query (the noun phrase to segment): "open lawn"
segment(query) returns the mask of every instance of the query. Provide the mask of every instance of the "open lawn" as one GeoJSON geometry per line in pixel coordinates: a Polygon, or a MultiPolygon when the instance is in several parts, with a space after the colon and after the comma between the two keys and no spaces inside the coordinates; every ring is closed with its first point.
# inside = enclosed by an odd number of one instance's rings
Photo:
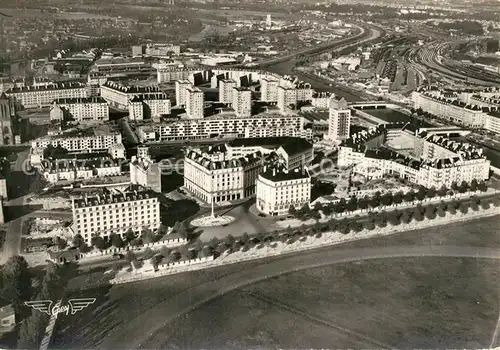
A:
{"type": "Polygon", "coordinates": [[[498,315],[498,289],[500,278],[497,261],[474,261],[470,259],[408,258],[336,265],[288,274],[235,291],[206,304],[195,311],[173,322],[147,344],[148,348],[172,349],[177,348],[254,348],[258,347],[303,348],[482,348],[489,346],[498,315]]]}
{"type": "Polygon", "coordinates": [[[162,326],[179,298],[190,304],[204,296],[190,294],[190,290],[197,288],[210,293],[215,286],[229,279],[236,280],[243,274],[250,275],[259,268],[269,269],[277,262],[290,258],[298,263],[314,253],[318,256],[350,248],[401,246],[430,246],[447,245],[500,248],[499,216],[469,222],[369,239],[285,256],[181,274],[119,286],[91,289],[100,282],[98,277],[85,283],[75,281],[75,287],[86,286],[87,290],[69,293],[68,297],[98,297],[96,303],[75,316],[64,316],[58,321],[54,348],[109,348],[112,343],[116,349],[130,348],[130,343],[138,340],[124,329],[134,324],[134,334],[151,335],[146,343],[140,345],[145,348],[254,348],[260,347],[305,348],[389,348],[484,348],[489,346],[498,319],[500,278],[497,260],[467,259],[463,258],[413,257],[372,260],[349,263],[342,263],[290,273],[229,291],[225,295],[208,301],[192,311],[165,324],[160,331],[153,333],[150,322],[162,326]]]}

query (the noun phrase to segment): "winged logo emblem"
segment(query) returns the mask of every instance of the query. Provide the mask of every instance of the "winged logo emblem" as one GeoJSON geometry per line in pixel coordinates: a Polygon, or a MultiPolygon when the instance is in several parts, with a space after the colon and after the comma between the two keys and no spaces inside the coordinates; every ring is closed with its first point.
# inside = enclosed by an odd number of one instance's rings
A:
{"type": "Polygon", "coordinates": [[[96,298],[81,298],[79,299],[70,299],[68,302],[71,307],[71,314],[73,315],[77,312],[82,310],[92,304],[96,301],[96,298]]]}
{"type": "Polygon", "coordinates": [[[31,301],[25,302],[25,305],[31,307],[35,310],[46,313],[49,315],[56,315],[60,313],[66,313],[67,316],[71,311],[71,315],[73,315],[87,307],[95,302],[97,298],[78,298],[68,300],[68,304],[62,306],[60,301],[53,306],[53,301],[49,300],[45,300],[31,301]]]}
{"type": "Polygon", "coordinates": [[[53,302],[50,300],[41,300],[37,301],[31,301],[25,302],[25,305],[31,307],[36,310],[42,312],[46,313],[49,315],[51,315],[52,308],[51,307],[53,302]]]}

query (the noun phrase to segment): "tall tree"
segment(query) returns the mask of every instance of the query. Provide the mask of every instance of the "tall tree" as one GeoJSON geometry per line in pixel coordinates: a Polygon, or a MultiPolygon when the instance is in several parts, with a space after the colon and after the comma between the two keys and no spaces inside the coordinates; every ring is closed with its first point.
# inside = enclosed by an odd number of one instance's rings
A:
{"type": "Polygon", "coordinates": [[[153,231],[149,228],[145,227],[142,231],[141,234],[141,238],[145,245],[153,242],[154,240],[154,235],[153,231]]]}
{"type": "Polygon", "coordinates": [[[24,258],[20,256],[12,256],[3,267],[3,283],[2,298],[13,304],[12,305],[15,313],[18,320],[24,319],[27,315],[27,310],[24,306],[24,302],[30,299],[33,293],[32,286],[32,275],[28,269],[28,265],[24,258]]]}

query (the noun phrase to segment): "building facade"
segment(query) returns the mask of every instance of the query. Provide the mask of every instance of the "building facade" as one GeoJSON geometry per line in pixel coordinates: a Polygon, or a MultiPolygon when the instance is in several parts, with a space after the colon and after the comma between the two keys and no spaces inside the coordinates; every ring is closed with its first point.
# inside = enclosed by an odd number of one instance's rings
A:
{"type": "Polygon", "coordinates": [[[224,79],[219,81],[219,101],[220,103],[231,104],[233,101],[233,88],[237,88],[236,81],[229,79],[224,79]]]}
{"type": "Polygon", "coordinates": [[[388,124],[379,126],[370,130],[354,134],[352,138],[345,140],[339,148],[338,161],[338,166],[354,166],[354,171],[363,175],[368,178],[379,177],[385,174],[394,174],[409,181],[428,188],[439,188],[444,185],[450,188],[453,182],[459,184],[465,181],[469,183],[473,180],[482,181],[489,178],[490,162],[482,153],[482,149],[477,149],[471,145],[451,141],[441,136],[433,135],[428,135],[424,132],[413,135],[400,126],[388,124]],[[404,138],[412,155],[403,151],[395,151],[393,145],[401,142],[396,138],[404,138]],[[390,142],[390,148],[385,147],[388,137],[389,130],[391,130],[392,138],[390,142]]]}
{"type": "MultiPolygon", "coordinates": [[[[244,137],[248,128],[263,130],[268,130],[270,134],[272,129],[279,133],[283,130],[294,129],[299,131],[303,130],[304,120],[301,116],[285,116],[270,114],[268,115],[257,115],[246,118],[238,117],[234,115],[220,116],[215,116],[202,119],[192,120],[179,120],[166,123],[156,123],[152,125],[144,126],[139,126],[137,129],[139,138],[141,142],[156,141],[200,139],[205,139],[209,138],[213,135],[233,137],[244,137]]],[[[253,130],[252,133],[257,133],[253,130]]]]}
{"type": "Polygon", "coordinates": [[[344,98],[339,101],[331,100],[330,104],[329,113],[329,121],[328,138],[333,141],[342,140],[348,138],[350,134],[351,112],[344,98]]]}
{"type": "Polygon", "coordinates": [[[89,97],[85,98],[80,98],[60,99],[54,100],[50,113],[50,120],[72,120],[80,122],[97,121],[105,121],[109,120],[109,107],[106,101],[101,97],[89,97]]]}
{"type": "Polygon", "coordinates": [[[272,78],[264,78],[260,81],[261,83],[261,101],[266,102],[277,102],[278,100],[278,92],[279,80],[272,78]]]}
{"type": "Polygon", "coordinates": [[[311,196],[311,179],[306,170],[298,169],[296,171],[284,172],[273,169],[269,169],[259,175],[256,186],[256,208],[261,212],[268,215],[275,216],[287,215],[291,206],[297,209],[310,204],[311,196]]]}
{"type": "Polygon", "coordinates": [[[19,88],[13,88],[7,91],[6,95],[14,99],[14,100],[25,108],[37,108],[50,106],[54,100],[59,99],[84,98],[88,97],[88,89],[85,84],[77,83],[61,83],[57,84],[44,86],[30,86],[19,88]]]}
{"type": "Polygon", "coordinates": [[[83,180],[87,179],[122,175],[121,162],[118,160],[110,158],[102,158],[98,159],[86,159],[82,160],[64,159],[50,161],[46,162],[41,170],[41,173],[48,182],[53,183],[64,180],[68,181],[83,180]]]}
{"type": "Polygon", "coordinates": [[[204,202],[217,204],[229,201],[240,200],[255,194],[256,181],[262,167],[262,154],[256,153],[243,157],[226,160],[221,160],[210,155],[202,153],[198,151],[191,151],[186,156],[184,162],[184,186],[204,202]]]}
{"type": "Polygon", "coordinates": [[[124,85],[120,83],[111,81],[107,81],[106,83],[101,86],[101,96],[113,107],[120,109],[128,109],[129,102],[136,96],[140,96],[145,99],[150,98],[148,97],[155,98],[152,96],[165,95],[158,86],[134,86],[124,85]]]}
{"type": "Polygon", "coordinates": [[[234,87],[232,93],[233,93],[232,102],[232,107],[235,112],[236,116],[241,117],[251,117],[252,101],[252,93],[250,89],[234,87]]]}
{"type": "Polygon", "coordinates": [[[129,114],[128,118],[131,120],[140,120],[153,118],[158,117],[164,115],[169,115],[171,112],[171,103],[166,94],[162,93],[160,93],[153,95],[137,95],[132,98],[129,102],[128,108],[129,110],[129,114]]]}
{"type": "Polygon", "coordinates": [[[186,105],[185,107],[187,116],[191,119],[203,119],[204,115],[204,94],[202,90],[193,86],[186,89],[186,105]]]}
{"type": "Polygon", "coordinates": [[[111,146],[118,143],[122,144],[122,137],[120,133],[116,132],[112,132],[104,134],[88,136],[84,136],[66,137],[62,136],[58,137],[44,137],[32,141],[32,149],[44,149],[51,145],[55,147],[60,146],[71,152],[95,152],[105,150],[107,151],[111,146]]]}
{"type": "Polygon", "coordinates": [[[123,237],[130,228],[139,235],[145,227],[155,231],[160,227],[160,205],[157,197],[148,191],[132,191],[125,192],[72,200],[73,222],[75,226],[75,234],[80,234],[89,247],[92,243],[92,237],[97,236],[107,239],[113,234],[117,234],[123,237]]]}
{"type": "Polygon", "coordinates": [[[161,193],[161,171],[157,163],[154,162],[149,156],[147,148],[138,147],[138,155],[132,157],[130,165],[130,182],[133,184],[137,184],[143,187],[148,188],[156,192],[161,193]],[[145,151],[142,154],[141,151],[145,151]]]}

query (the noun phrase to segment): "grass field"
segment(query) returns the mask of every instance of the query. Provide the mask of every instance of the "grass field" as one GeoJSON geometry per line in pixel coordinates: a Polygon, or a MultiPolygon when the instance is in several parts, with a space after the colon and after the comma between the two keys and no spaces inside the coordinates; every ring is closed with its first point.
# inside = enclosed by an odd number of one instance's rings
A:
{"type": "MultiPolygon", "coordinates": [[[[498,318],[500,282],[498,261],[446,258],[399,258],[339,264],[287,274],[232,291],[169,323],[142,345],[148,348],[256,348],[260,347],[305,348],[382,348],[386,347],[409,348],[469,348],[488,347],[498,318]]],[[[162,301],[169,300],[195,286],[219,279],[232,273],[237,274],[267,262],[263,260],[199,271],[109,288],[104,287],[71,293],[69,297],[98,297],[96,304],[80,313],[78,317],[64,316],[58,321],[54,348],[96,348],[108,337],[119,337],[126,343],[128,335],[121,330],[128,321],[140,322],[140,318],[149,319],[149,310],[155,310],[162,301]]],[[[499,216],[479,220],[348,243],[323,250],[361,247],[417,245],[450,245],[500,248],[499,216]]],[[[147,336],[151,329],[143,328],[142,333],[147,336]]],[[[155,319],[160,325],[163,319],[155,319]]]]}
{"type": "Polygon", "coordinates": [[[497,262],[462,259],[412,258],[347,264],[303,271],[278,277],[231,293],[210,303],[165,327],[159,339],[148,344],[149,348],[173,349],[178,348],[254,348],[258,347],[309,348],[483,348],[489,346],[498,315],[498,288],[500,281],[497,262]]]}

